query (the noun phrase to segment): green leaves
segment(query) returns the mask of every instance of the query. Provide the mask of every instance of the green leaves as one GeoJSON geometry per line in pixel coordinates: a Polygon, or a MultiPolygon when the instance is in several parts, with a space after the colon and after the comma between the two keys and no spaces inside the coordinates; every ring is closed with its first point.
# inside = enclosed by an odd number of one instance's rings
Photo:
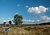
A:
{"type": "Polygon", "coordinates": [[[16,14],[14,17],[14,23],[17,25],[21,25],[23,21],[22,22],[23,17],[20,15],[16,14]]]}

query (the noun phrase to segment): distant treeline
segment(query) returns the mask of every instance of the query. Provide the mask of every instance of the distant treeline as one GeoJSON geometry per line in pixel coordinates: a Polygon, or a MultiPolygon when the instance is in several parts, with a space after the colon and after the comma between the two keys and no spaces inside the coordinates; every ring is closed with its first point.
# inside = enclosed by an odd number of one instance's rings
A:
{"type": "Polygon", "coordinates": [[[50,25],[50,22],[45,22],[47,23],[41,23],[37,25],[50,25]]]}
{"type": "Polygon", "coordinates": [[[50,25],[50,22],[46,22],[46,23],[34,24],[23,24],[23,26],[31,26],[42,25],[50,25]]]}
{"type": "MultiPolygon", "coordinates": [[[[20,26],[31,26],[42,25],[50,25],[50,22],[46,22],[46,23],[34,24],[23,24],[20,26]]],[[[4,25],[4,24],[0,24],[0,25],[4,25]]],[[[12,24],[10,25],[14,25],[16,24],[12,24]]],[[[5,24],[7,25],[8,25],[10,24],[5,24]]]]}

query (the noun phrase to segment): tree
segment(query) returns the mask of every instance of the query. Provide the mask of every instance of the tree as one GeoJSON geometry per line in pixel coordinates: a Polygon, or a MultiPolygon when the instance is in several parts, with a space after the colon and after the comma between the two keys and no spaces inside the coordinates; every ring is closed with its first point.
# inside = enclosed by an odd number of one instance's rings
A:
{"type": "Polygon", "coordinates": [[[23,21],[22,22],[23,17],[21,15],[17,14],[14,16],[14,21],[15,25],[21,25],[23,21]]]}
{"type": "Polygon", "coordinates": [[[4,26],[6,23],[7,22],[3,22],[4,26]]]}
{"type": "Polygon", "coordinates": [[[10,24],[13,22],[9,21],[9,25],[10,24]]]}
{"type": "Polygon", "coordinates": [[[6,26],[6,22],[3,22],[4,26],[6,26]]]}

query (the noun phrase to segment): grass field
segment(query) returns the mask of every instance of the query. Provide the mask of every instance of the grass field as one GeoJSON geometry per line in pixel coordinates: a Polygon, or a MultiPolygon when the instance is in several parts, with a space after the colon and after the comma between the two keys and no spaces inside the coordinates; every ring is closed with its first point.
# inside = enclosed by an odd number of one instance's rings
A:
{"type": "MultiPolygon", "coordinates": [[[[3,32],[3,30],[2,29],[4,28],[4,26],[1,27],[0,25],[0,35],[50,35],[50,25],[41,25],[41,26],[9,26],[8,28],[9,28],[8,32],[3,32]]],[[[7,26],[6,27],[7,27],[7,26]]]]}

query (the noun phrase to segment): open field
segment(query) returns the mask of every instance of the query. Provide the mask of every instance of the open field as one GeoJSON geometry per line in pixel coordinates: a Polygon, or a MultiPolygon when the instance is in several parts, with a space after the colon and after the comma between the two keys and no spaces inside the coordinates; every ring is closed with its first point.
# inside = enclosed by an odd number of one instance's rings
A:
{"type": "Polygon", "coordinates": [[[3,27],[0,26],[0,35],[50,35],[50,25],[38,25],[40,26],[36,25],[38,26],[11,26],[7,27],[8,29],[9,28],[7,32],[3,32],[3,28],[5,28],[5,27],[1,26],[3,27]]]}

